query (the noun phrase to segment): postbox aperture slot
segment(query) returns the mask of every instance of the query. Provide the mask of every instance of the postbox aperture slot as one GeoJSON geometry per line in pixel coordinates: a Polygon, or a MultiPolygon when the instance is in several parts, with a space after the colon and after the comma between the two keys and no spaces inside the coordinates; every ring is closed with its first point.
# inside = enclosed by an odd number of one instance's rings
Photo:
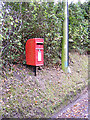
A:
{"type": "Polygon", "coordinates": [[[43,41],[42,43],[35,43],[38,45],[43,45],[43,41]]]}

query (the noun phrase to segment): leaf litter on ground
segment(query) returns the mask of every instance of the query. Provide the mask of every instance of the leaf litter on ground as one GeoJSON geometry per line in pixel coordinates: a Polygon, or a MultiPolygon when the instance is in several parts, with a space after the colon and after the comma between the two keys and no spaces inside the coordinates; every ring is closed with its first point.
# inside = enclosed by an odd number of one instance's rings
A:
{"type": "Polygon", "coordinates": [[[73,65],[71,61],[70,63],[70,67],[72,72],[71,74],[64,73],[60,68],[55,68],[55,67],[51,69],[47,69],[43,67],[41,71],[37,70],[37,76],[34,76],[34,73],[28,68],[24,66],[21,67],[17,65],[13,65],[14,69],[13,74],[14,75],[10,77],[10,76],[7,77],[8,79],[3,80],[2,85],[2,99],[3,103],[2,110],[3,111],[2,114],[3,117],[35,117],[45,117],[49,116],[54,113],[63,105],[69,104],[68,103],[68,101],[72,100],[74,96],[78,94],[78,92],[82,91],[82,89],[86,87],[88,82],[88,78],[87,71],[88,67],[87,56],[79,55],[77,54],[79,53],[70,53],[70,57],[73,62],[74,60],[73,65]]]}

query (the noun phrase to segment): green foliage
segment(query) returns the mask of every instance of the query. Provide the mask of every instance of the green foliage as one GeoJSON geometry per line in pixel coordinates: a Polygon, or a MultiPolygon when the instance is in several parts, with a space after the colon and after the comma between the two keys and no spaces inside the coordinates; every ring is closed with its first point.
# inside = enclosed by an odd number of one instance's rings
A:
{"type": "Polygon", "coordinates": [[[82,3],[76,3],[78,4],[71,3],[69,7],[69,36],[72,40],[73,38],[73,46],[71,47],[75,48],[81,53],[85,51],[88,51],[89,40],[88,39],[88,12],[89,14],[87,7],[88,9],[88,3],[84,2],[86,3],[80,4],[82,3]]]}
{"type": "MultiPolygon", "coordinates": [[[[36,2],[18,2],[14,3],[10,2],[6,2],[3,6],[2,8],[3,13],[2,22],[2,49],[2,56],[1,56],[4,61],[21,63],[25,64],[25,45],[27,40],[31,38],[44,38],[44,45],[45,65],[52,63],[54,64],[58,62],[59,60],[60,53],[61,49],[62,31],[63,13],[63,7],[62,3],[58,2],[60,3],[55,4],[52,2],[44,2],[40,3],[36,2]]],[[[84,4],[79,4],[81,3],[75,4],[71,3],[69,6],[69,38],[72,39],[73,39],[73,49],[74,48],[78,49],[79,51],[82,50],[82,49],[87,51],[89,42],[87,35],[88,33],[88,7],[88,3],[85,2],[84,4]]],[[[71,49],[72,47],[72,46],[70,47],[71,49]]]]}

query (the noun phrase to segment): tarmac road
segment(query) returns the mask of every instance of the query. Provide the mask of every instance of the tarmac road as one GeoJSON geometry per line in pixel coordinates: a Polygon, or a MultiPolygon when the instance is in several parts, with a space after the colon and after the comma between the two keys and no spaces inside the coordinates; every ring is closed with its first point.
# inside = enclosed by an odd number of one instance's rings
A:
{"type": "Polygon", "coordinates": [[[77,100],[67,106],[62,110],[53,116],[51,117],[54,118],[84,118],[84,120],[88,119],[86,120],[90,119],[88,117],[88,91],[87,91],[81,95],[77,100]]]}

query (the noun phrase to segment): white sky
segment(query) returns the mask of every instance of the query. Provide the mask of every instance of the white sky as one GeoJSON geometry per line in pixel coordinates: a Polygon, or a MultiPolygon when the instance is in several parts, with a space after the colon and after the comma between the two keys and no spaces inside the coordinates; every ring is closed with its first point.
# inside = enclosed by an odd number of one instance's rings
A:
{"type": "MultiPolygon", "coordinates": [[[[86,1],[89,1],[87,0],[67,0],[70,5],[71,2],[76,3],[79,1],[82,3],[86,1]]],[[[55,2],[60,1],[58,0],[54,0],[55,2]]],[[[63,0],[59,0],[61,1],[63,1],[63,0]]]]}
{"type": "MultiPolygon", "coordinates": [[[[79,1],[82,3],[85,2],[89,1],[87,0],[67,0],[69,5],[71,2],[76,3],[79,1]]],[[[62,0],[54,0],[57,4],[57,1],[64,1],[62,0]]],[[[47,1],[48,1],[49,0],[47,0],[47,1]]],[[[51,1],[52,1],[53,0],[51,0],[51,1]]]]}
{"type": "MultiPolygon", "coordinates": [[[[79,0],[68,0],[69,5],[71,2],[77,3],[79,0]]],[[[82,3],[86,1],[88,0],[80,0],[81,4],[82,3]]]]}

